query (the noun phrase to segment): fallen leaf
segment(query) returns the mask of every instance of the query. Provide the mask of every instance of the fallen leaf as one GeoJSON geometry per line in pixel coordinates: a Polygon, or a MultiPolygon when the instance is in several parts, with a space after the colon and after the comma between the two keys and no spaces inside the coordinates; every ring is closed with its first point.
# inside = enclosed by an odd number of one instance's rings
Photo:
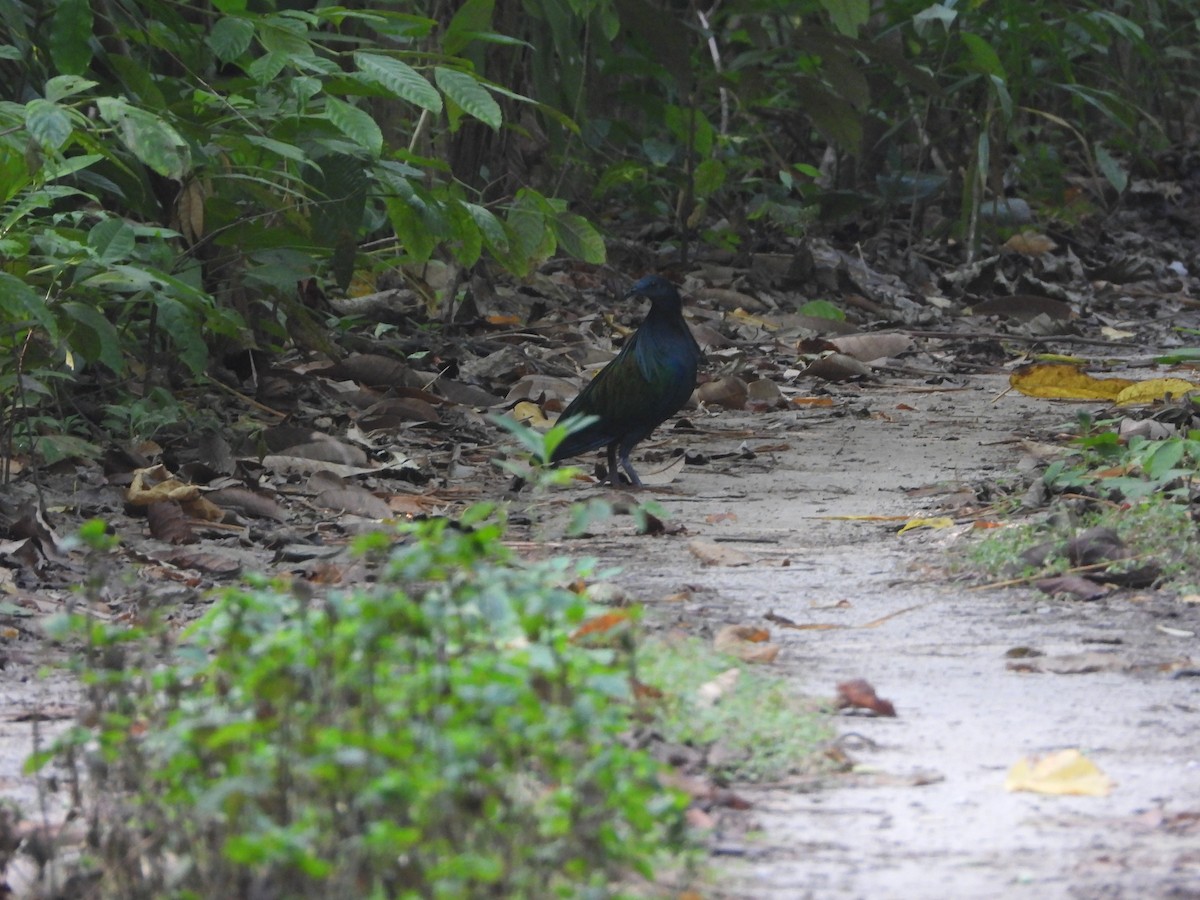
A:
{"type": "Polygon", "coordinates": [[[874,332],[872,333],[848,335],[833,338],[830,342],[843,354],[865,363],[871,363],[877,360],[898,356],[912,346],[912,338],[907,335],[896,333],[874,332]]]}
{"type": "Polygon", "coordinates": [[[586,620],[569,636],[572,643],[577,643],[584,638],[593,635],[600,635],[609,636],[614,629],[625,626],[631,619],[631,612],[627,610],[620,610],[599,615],[586,620]]]}
{"type": "Polygon", "coordinates": [[[1010,768],[1005,781],[1005,789],[1010,792],[1024,791],[1050,795],[1106,796],[1111,793],[1114,782],[1076,748],[1057,751],[1042,757],[1026,757],[1019,760],[1010,768]]]}
{"type": "Polygon", "coordinates": [[[804,369],[802,374],[823,379],[827,381],[842,381],[870,375],[873,370],[865,363],[848,355],[839,352],[826,355],[812,362],[804,369]]]}
{"type": "Polygon", "coordinates": [[[1076,365],[1057,363],[1036,363],[1019,367],[1010,375],[1010,386],[1024,395],[1052,399],[1099,400],[1114,400],[1121,391],[1135,383],[1131,380],[1115,378],[1099,379],[1085,373],[1076,365]]]}
{"type": "Polygon", "coordinates": [[[864,679],[855,679],[837,684],[837,700],[836,704],[838,709],[859,708],[871,711],[882,717],[896,717],[896,712],[893,704],[889,701],[878,697],[872,685],[864,679]]]}
{"type": "Polygon", "coordinates": [[[736,376],[731,375],[701,385],[696,392],[699,403],[714,405],[733,410],[741,410],[745,405],[749,395],[747,383],[736,376]]]}
{"type": "Polygon", "coordinates": [[[921,528],[940,529],[954,526],[954,522],[952,518],[943,516],[944,517],[924,518],[913,518],[906,522],[897,532],[898,535],[914,529],[921,528]]]}
{"type": "Polygon", "coordinates": [[[740,677],[741,670],[735,667],[724,671],[710,680],[702,684],[696,689],[697,699],[700,705],[706,707],[714,706],[719,700],[733,691],[740,677]]]}
{"type": "Polygon", "coordinates": [[[735,522],[739,519],[736,514],[731,512],[724,512],[711,514],[705,517],[706,524],[716,524],[722,522],[735,522]]]}
{"type": "Polygon", "coordinates": [[[708,540],[696,539],[688,543],[688,550],[705,565],[734,567],[750,565],[753,560],[750,556],[735,549],[708,540]]]}
{"type": "Polygon", "coordinates": [[[1121,404],[1150,402],[1200,389],[1200,385],[1179,378],[1162,378],[1137,381],[1120,378],[1097,378],[1082,371],[1077,365],[1057,363],[1038,363],[1019,367],[1010,375],[1010,384],[1012,388],[1028,396],[1053,399],[1088,400],[1106,400],[1121,404]]]}
{"type": "Polygon", "coordinates": [[[1084,576],[1068,574],[1038,580],[1034,585],[1042,592],[1050,595],[1069,594],[1086,601],[1097,600],[1109,593],[1110,589],[1084,576]]]}
{"type": "Polygon", "coordinates": [[[157,539],[176,545],[195,543],[197,539],[188,522],[179,504],[172,501],[162,501],[146,506],[146,513],[151,535],[157,539]]]}
{"type": "Polygon", "coordinates": [[[721,628],[714,637],[714,647],[717,651],[734,656],[747,662],[764,663],[773,662],[780,650],[779,646],[769,642],[769,631],[750,625],[728,625],[721,628]]]}
{"type": "Polygon", "coordinates": [[[834,404],[833,397],[809,396],[803,397],[795,397],[791,398],[791,403],[798,406],[825,407],[832,407],[834,404]]]}
{"type": "Polygon", "coordinates": [[[1041,256],[1057,248],[1057,244],[1048,236],[1039,232],[1025,231],[1010,237],[1003,245],[1006,249],[1023,255],[1036,257],[1041,256]]]}

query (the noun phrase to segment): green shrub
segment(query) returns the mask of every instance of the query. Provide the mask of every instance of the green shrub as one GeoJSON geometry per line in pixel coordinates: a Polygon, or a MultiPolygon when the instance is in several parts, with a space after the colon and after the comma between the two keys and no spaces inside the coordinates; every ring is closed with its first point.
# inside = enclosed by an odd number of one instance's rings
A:
{"type": "Polygon", "coordinates": [[[503,526],[481,507],[456,524],[437,519],[404,527],[398,544],[380,534],[363,540],[362,551],[381,557],[380,581],[317,600],[277,582],[228,590],[156,665],[150,636],[77,621],[74,633],[86,637],[81,661],[97,725],[76,730],[36,761],[87,759],[96,798],[120,792],[127,800],[101,812],[95,847],[104,895],[126,897],[488,897],[612,896],[619,881],[634,871],[648,876],[656,852],[682,846],[684,801],[659,785],[658,764],[621,741],[629,726],[629,660],[615,650],[585,650],[571,643],[569,633],[585,616],[585,601],[564,586],[587,570],[562,558],[528,565],[513,561],[499,542],[503,526]]]}

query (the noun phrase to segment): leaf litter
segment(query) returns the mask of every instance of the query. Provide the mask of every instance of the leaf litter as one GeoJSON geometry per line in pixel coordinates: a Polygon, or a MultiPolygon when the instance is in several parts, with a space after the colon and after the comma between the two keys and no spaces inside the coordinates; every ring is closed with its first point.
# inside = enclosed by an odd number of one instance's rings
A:
{"type": "MultiPolygon", "coordinates": [[[[906,741],[918,749],[951,695],[986,721],[1006,715],[1003,665],[981,677],[936,666],[976,646],[962,625],[986,605],[999,618],[1015,609],[1077,645],[1088,632],[1121,629],[1151,657],[1198,623],[1194,608],[1162,596],[1131,604],[1129,590],[1153,585],[1152,569],[1122,584],[1103,571],[1104,594],[1070,582],[1090,603],[1064,609],[1035,591],[1003,599],[958,590],[951,600],[914,591],[902,566],[962,538],[957,528],[923,528],[888,546],[863,521],[945,523],[937,492],[908,496],[906,483],[931,484],[930,467],[964,479],[980,510],[989,507],[987,462],[1013,449],[974,438],[981,429],[997,440],[1051,435],[1055,413],[1033,404],[991,414],[975,395],[982,385],[997,399],[1001,380],[1033,378],[1044,394],[1087,404],[1117,403],[1130,387],[1141,409],[1125,413],[1135,425],[1187,412],[1177,399],[1194,384],[1161,368],[1146,380],[1145,351],[1179,347],[1178,325],[1198,322],[1194,279],[1169,267],[1170,243],[1156,257],[1143,253],[1137,209],[1123,210],[1067,251],[1033,229],[966,265],[946,246],[931,242],[865,256],[818,237],[731,259],[715,253],[671,274],[689,297],[687,312],[709,358],[685,430],[665,426],[638,450],[673,488],[681,526],[638,538],[621,518],[586,546],[625,566],[633,596],[668,598],[653,610],[702,630],[767,615],[783,630],[775,641],[738,639],[737,646],[771,646],[773,664],[803,681],[833,677],[840,686],[878,678],[905,708],[906,741]],[[794,626],[797,598],[830,595],[849,596],[870,620],[866,625],[794,626]],[[1028,350],[1065,352],[1094,346],[1102,356],[1048,369],[1028,350]],[[810,542],[780,567],[759,564],[778,535],[810,542]],[[732,521],[758,540],[748,553],[708,538],[732,521]],[[1128,385],[1103,384],[1094,396],[1070,387],[1100,364],[1128,385]],[[929,280],[908,279],[916,253],[935,264],[929,280]],[[800,313],[828,296],[842,319],[800,313]],[[996,696],[970,693],[969,679],[983,679],[996,696]],[[803,277],[789,263],[802,252],[811,264],[803,277]],[[744,608],[723,613],[735,593],[744,608]],[[924,436],[904,416],[920,416],[924,436]],[[941,682],[920,685],[917,671],[941,682]]],[[[632,277],[659,266],[644,256],[614,257],[612,269],[551,262],[524,286],[490,285],[458,321],[435,323],[419,303],[400,311],[406,334],[350,335],[339,360],[288,349],[251,375],[228,373],[217,394],[192,399],[195,416],[157,433],[153,444],[126,445],[112,437],[103,458],[73,457],[14,483],[0,499],[1,550],[13,659],[46,641],[28,622],[67,606],[85,561],[62,537],[87,518],[103,517],[122,539],[115,563],[143,579],[142,586],[117,586],[88,613],[107,618],[168,602],[181,622],[203,606],[207,591],[251,571],[288,576],[319,588],[371,574],[346,554],[353,535],[406,517],[455,516],[472,501],[507,498],[497,461],[516,454],[511,441],[487,419],[499,411],[549,423],[593,370],[612,356],[644,311],[612,301],[632,277]]],[[[512,519],[528,553],[545,552],[560,535],[553,515],[566,501],[594,490],[586,481],[512,519]]],[[[988,721],[988,740],[1002,727],[1013,737],[1082,728],[1063,705],[1046,704],[1061,717],[988,721]]],[[[872,877],[862,862],[830,850],[807,860],[810,872],[838,870],[871,893],[872,877]]],[[[947,782],[971,780],[960,759],[946,758],[947,782]]],[[[1003,871],[1003,860],[981,849],[981,871],[1003,871]]],[[[1140,664],[1107,673],[1129,680],[1148,670],[1140,664]]],[[[1113,547],[1096,566],[1131,561],[1113,547]]],[[[33,461],[15,458],[10,470],[29,472],[33,461]]],[[[875,794],[862,803],[895,810],[875,794]]],[[[1074,681],[1105,674],[1087,669],[1074,681]]]]}

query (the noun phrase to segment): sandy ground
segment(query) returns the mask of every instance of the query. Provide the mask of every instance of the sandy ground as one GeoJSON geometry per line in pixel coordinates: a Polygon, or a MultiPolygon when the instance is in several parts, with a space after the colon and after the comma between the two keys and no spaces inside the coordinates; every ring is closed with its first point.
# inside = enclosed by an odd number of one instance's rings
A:
{"type": "MultiPolygon", "coordinates": [[[[1120,592],[1095,603],[1052,599],[1029,587],[979,591],[954,575],[950,563],[971,534],[969,525],[896,534],[899,522],[830,517],[935,515],[956,491],[988,479],[1013,478],[1024,452],[1018,439],[1072,420],[1076,407],[1005,395],[1002,377],[975,377],[967,390],[928,390],[910,384],[876,385],[843,395],[833,409],[693,417],[710,435],[670,440],[703,452],[787,445],[752,459],[729,458],[685,469],[669,489],[653,493],[687,534],[654,538],[631,536],[627,518],[608,536],[563,547],[625,568],[618,580],[651,606],[650,621],[708,634],[724,623],[763,623],[768,610],[797,622],[844,625],[822,631],[771,630],[783,650],[775,664],[805,696],[832,697],[837,682],[864,677],[898,708],[895,720],[848,715],[839,720],[859,769],[815,790],[784,786],[737,788],[754,803],[747,829],[717,835],[716,873],[705,896],[732,898],[930,898],[1200,898],[1200,681],[1175,674],[1195,654],[1200,606],[1150,592],[1120,592]],[[1109,797],[1054,797],[1004,791],[1005,772],[1020,756],[1077,746],[1118,783],[1109,797]],[[1049,655],[1101,653],[1098,670],[1076,675],[1012,672],[1005,651],[1028,646],[1049,655]],[[686,545],[702,537],[748,553],[754,562],[744,567],[703,566],[686,545]],[[688,602],[655,603],[686,588],[692,592],[688,602]],[[893,615],[875,628],[854,627],[893,615]]],[[[8,660],[0,735],[0,787],[27,810],[39,809],[32,782],[17,775],[31,746],[32,724],[21,718],[71,700],[69,684],[37,682],[36,661],[8,660]]],[[[50,818],[66,796],[49,796],[50,818]]],[[[47,733],[67,725],[62,720],[42,723],[47,733]]],[[[600,496],[595,487],[580,487],[579,497],[600,496]]]]}
{"type": "MultiPolygon", "coordinates": [[[[688,585],[700,588],[686,610],[658,608],[663,620],[715,628],[727,622],[759,622],[771,610],[796,622],[859,625],[908,609],[876,627],[813,631],[771,630],[784,648],[777,663],[806,695],[832,696],[837,682],[864,677],[897,706],[898,719],[845,715],[840,730],[862,736],[853,754],[861,770],[826,789],[745,788],[762,834],[719,839],[719,896],[743,898],[1121,898],[1200,897],[1200,697],[1196,678],[1174,676],[1195,651],[1200,610],[1173,597],[1126,591],[1092,603],[1051,598],[1030,587],[975,591],[947,570],[970,526],[895,534],[897,524],[822,518],[933,514],[957,485],[1013,475],[1024,452],[1014,439],[1073,420],[1075,407],[1000,395],[1005,380],[983,376],[966,391],[924,394],[887,387],[862,395],[872,417],[781,414],[748,425],[792,445],[776,458],[687,469],[661,501],[690,532],[688,538],[642,539],[622,581],[643,599],[666,596],[688,585]],[[1021,756],[1078,747],[1117,783],[1109,797],[1059,797],[1004,791],[1005,773],[1021,756]],[[1012,672],[1004,653],[1015,647],[1035,648],[1051,657],[1088,652],[1099,670],[1076,675],[1012,672]],[[729,543],[757,560],[741,568],[703,567],[684,547],[695,535],[729,543]],[[916,500],[907,490],[935,484],[946,488],[916,500]],[[724,511],[738,518],[711,523],[708,517],[724,511]]],[[[713,430],[735,426],[736,417],[712,420],[713,430]]]]}

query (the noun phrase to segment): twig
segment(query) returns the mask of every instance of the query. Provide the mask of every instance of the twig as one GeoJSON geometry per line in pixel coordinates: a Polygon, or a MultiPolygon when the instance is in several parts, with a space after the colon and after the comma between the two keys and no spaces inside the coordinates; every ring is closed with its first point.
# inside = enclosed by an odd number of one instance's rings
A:
{"type": "Polygon", "coordinates": [[[1117,563],[1140,561],[1152,557],[1153,553],[1146,553],[1115,560],[1108,560],[1086,565],[1069,568],[1058,575],[1049,574],[1045,572],[1036,573],[1032,575],[966,588],[970,592],[980,591],[1026,584],[1045,578],[1060,577],[1060,575],[1075,574],[1109,568],[1117,563]]]}

